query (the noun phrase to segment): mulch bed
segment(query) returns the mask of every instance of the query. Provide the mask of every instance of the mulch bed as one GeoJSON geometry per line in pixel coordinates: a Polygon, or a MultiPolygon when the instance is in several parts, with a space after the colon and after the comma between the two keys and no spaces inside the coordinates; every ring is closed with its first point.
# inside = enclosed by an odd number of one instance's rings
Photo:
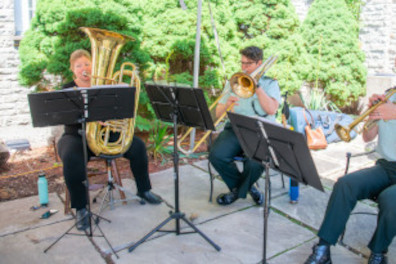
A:
{"type": "MultiPolygon", "coordinates": [[[[43,147],[13,154],[4,167],[0,167],[0,201],[6,201],[34,195],[37,195],[37,180],[39,173],[43,171],[47,177],[49,192],[54,192],[63,193],[65,188],[61,163],[57,160],[53,148],[49,147],[43,147]]],[[[173,167],[172,157],[168,156],[165,161],[155,161],[149,156],[149,174],[172,167],[173,167]]],[[[122,178],[131,178],[132,176],[129,167],[129,160],[122,158],[116,160],[122,178]]],[[[105,163],[100,160],[88,162],[88,174],[100,171],[105,172],[105,163]]],[[[107,175],[103,174],[94,178],[92,182],[90,177],[90,183],[106,183],[107,175]]],[[[187,162],[190,163],[197,161],[199,159],[188,159],[187,162]]],[[[186,162],[180,162],[181,165],[186,162]]]]}

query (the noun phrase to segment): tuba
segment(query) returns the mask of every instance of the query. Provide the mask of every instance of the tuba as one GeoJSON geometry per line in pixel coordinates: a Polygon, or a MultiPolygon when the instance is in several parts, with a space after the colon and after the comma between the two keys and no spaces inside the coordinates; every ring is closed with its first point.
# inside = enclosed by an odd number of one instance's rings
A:
{"type": "MultiPolygon", "coordinates": [[[[137,70],[135,65],[129,62],[123,63],[119,71],[113,73],[116,61],[123,45],[129,41],[134,41],[132,37],[126,36],[118,33],[96,28],[81,27],[80,29],[88,35],[91,43],[92,68],[91,77],[91,86],[114,84],[123,82],[123,76],[130,76],[130,86],[136,86],[135,105],[134,112],[136,117],[140,91],[140,80],[138,76],[137,70]]],[[[129,148],[132,143],[134,133],[135,119],[131,118],[116,120],[110,120],[103,122],[87,122],[86,135],[87,143],[92,152],[97,156],[101,154],[108,155],[117,155],[125,153],[129,148]],[[110,132],[119,133],[118,139],[110,141],[110,132]]]]}
{"type": "MultiPolygon", "coordinates": [[[[240,72],[233,74],[230,80],[230,86],[233,92],[239,97],[244,98],[248,98],[254,95],[257,88],[257,84],[260,79],[274,64],[277,60],[277,56],[271,56],[264,62],[250,75],[240,72]]],[[[189,128],[186,133],[182,136],[178,142],[177,146],[180,152],[186,155],[190,155],[190,154],[195,152],[198,148],[205,140],[209,136],[212,131],[207,131],[201,139],[197,143],[194,148],[191,148],[188,150],[183,149],[182,145],[184,140],[192,133],[193,128],[189,128]]],[[[226,117],[227,111],[231,110],[234,105],[235,104],[231,104],[226,110],[214,123],[215,128],[226,117]]],[[[216,99],[209,108],[210,111],[216,106],[222,97],[226,94],[224,93],[216,99]]]]}

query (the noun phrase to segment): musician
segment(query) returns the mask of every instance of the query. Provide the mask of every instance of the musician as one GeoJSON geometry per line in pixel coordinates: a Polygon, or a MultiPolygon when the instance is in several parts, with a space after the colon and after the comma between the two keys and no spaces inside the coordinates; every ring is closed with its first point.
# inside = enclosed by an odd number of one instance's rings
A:
{"type": "MultiPolygon", "coordinates": [[[[305,262],[307,264],[331,263],[330,245],[334,245],[345,228],[349,216],[356,204],[358,200],[367,199],[376,199],[378,203],[379,213],[376,229],[368,246],[371,250],[371,254],[368,263],[371,264],[383,264],[387,263],[386,253],[391,242],[396,233],[396,184],[396,103],[396,93],[386,102],[379,106],[369,115],[369,119],[379,120],[374,127],[369,128],[363,132],[363,140],[367,142],[371,141],[378,136],[377,152],[381,155],[381,159],[377,160],[375,166],[357,171],[346,175],[338,180],[335,185],[328,203],[324,219],[318,233],[319,240],[318,244],[313,247],[313,252],[305,262]]],[[[386,96],[374,94],[370,97],[368,106],[371,107],[376,100],[384,100],[386,96]]]]}
{"type": "MultiPolygon", "coordinates": [[[[63,170],[65,181],[71,197],[71,207],[76,209],[76,227],[80,230],[85,230],[89,224],[87,216],[88,213],[86,209],[87,202],[86,191],[84,184],[86,170],[84,161],[82,137],[79,133],[81,129],[81,124],[75,124],[73,125],[65,125],[63,134],[58,143],[58,152],[63,164],[63,170]]],[[[151,204],[158,204],[162,201],[159,196],[150,191],[151,187],[148,170],[148,159],[144,142],[135,135],[130,147],[122,156],[130,160],[130,167],[134,175],[138,191],[137,195],[146,201],[151,204]]],[[[91,82],[90,78],[91,70],[91,55],[85,50],[75,50],[70,57],[70,68],[73,73],[73,81],[64,85],[62,89],[73,87],[91,87],[91,82]]],[[[88,148],[88,159],[94,155],[88,148]]]]}
{"type": "MultiPolygon", "coordinates": [[[[264,200],[263,194],[256,188],[253,185],[259,178],[263,172],[264,168],[260,163],[249,159],[243,160],[243,171],[239,172],[234,161],[234,157],[243,154],[243,151],[235,133],[232,128],[231,124],[227,122],[224,129],[219,135],[211,148],[209,155],[210,162],[219,173],[229,189],[229,192],[220,194],[217,198],[217,203],[221,205],[228,205],[234,202],[239,198],[246,198],[247,192],[249,193],[257,205],[261,205],[264,200]]],[[[248,116],[260,116],[274,121],[276,112],[281,101],[280,90],[277,81],[263,75],[258,82],[258,86],[253,96],[249,98],[240,98],[231,91],[230,84],[227,82],[223,92],[225,95],[220,100],[216,108],[216,116],[219,117],[233,104],[232,110],[236,113],[248,116]]],[[[263,60],[263,53],[261,49],[254,46],[250,46],[240,51],[241,57],[241,66],[245,74],[253,75],[256,74],[263,60]]]]}

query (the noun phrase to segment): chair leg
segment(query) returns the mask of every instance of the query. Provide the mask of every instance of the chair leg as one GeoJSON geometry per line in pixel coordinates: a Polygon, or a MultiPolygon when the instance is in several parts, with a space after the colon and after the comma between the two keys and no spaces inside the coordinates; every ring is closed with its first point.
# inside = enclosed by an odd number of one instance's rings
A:
{"type": "Polygon", "coordinates": [[[213,190],[213,183],[214,179],[210,164],[210,162],[208,159],[208,169],[210,180],[210,187],[209,202],[212,202],[213,190]]]}
{"type": "Polygon", "coordinates": [[[64,214],[67,215],[65,214],[70,214],[71,210],[70,203],[70,194],[68,189],[66,185],[65,186],[65,192],[64,209],[64,214]]]}
{"type": "Polygon", "coordinates": [[[339,243],[339,244],[344,245],[345,245],[344,240],[344,238],[346,230],[345,228],[340,236],[339,243]]]}
{"type": "MultiPolygon", "coordinates": [[[[120,186],[123,187],[119,172],[115,159],[114,158],[111,162],[112,172],[113,173],[115,182],[120,186]]],[[[125,194],[120,188],[119,190],[120,196],[122,200],[125,200],[126,198],[125,194]]],[[[127,204],[127,202],[125,201],[123,201],[123,204],[127,204]]]]}

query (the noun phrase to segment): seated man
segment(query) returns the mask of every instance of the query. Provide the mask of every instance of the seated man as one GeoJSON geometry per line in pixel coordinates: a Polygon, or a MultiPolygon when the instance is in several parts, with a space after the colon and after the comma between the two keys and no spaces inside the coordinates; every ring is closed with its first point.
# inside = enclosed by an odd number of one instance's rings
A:
{"type": "MultiPolygon", "coordinates": [[[[231,192],[220,194],[217,198],[217,203],[221,205],[227,205],[232,203],[239,198],[245,198],[248,191],[257,205],[261,205],[264,199],[263,194],[256,189],[253,185],[260,177],[264,169],[261,163],[246,158],[243,163],[243,173],[239,172],[234,161],[234,157],[242,154],[242,149],[234,132],[230,123],[228,122],[223,130],[217,138],[210,150],[209,160],[214,167],[218,172],[228,187],[231,192]]],[[[232,108],[235,113],[242,114],[248,116],[259,116],[274,121],[276,112],[281,101],[280,90],[277,81],[263,75],[259,79],[254,95],[248,98],[239,98],[232,91],[229,83],[226,84],[223,92],[224,96],[220,100],[216,108],[216,117],[220,117],[225,112],[232,108]]],[[[241,62],[244,73],[252,76],[257,75],[261,68],[263,57],[263,51],[257,47],[251,46],[240,51],[241,55],[241,62]]]]}
{"type": "MultiPolygon", "coordinates": [[[[378,134],[378,141],[377,152],[383,157],[377,161],[375,166],[357,171],[346,175],[337,181],[330,197],[324,219],[318,233],[319,243],[313,247],[313,252],[306,261],[305,264],[331,264],[330,245],[334,245],[345,228],[348,219],[351,212],[355,206],[358,200],[367,199],[376,197],[378,204],[379,212],[376,230],[375,231],[368,246],[371,250],[371,254],[368,263],[371,264],[387,264],[386,252],[396,233],[396,184],[396,103],[396,94],[393,94],[388,101],[377,107],[368,117],[372,120],[378,120],[376,125],[363,131],[363,140],[366,142],[373,140],[378,134]]],[[[386,99],[384,95],[372,95],[369,100],[369,107],[371,107],[374,101],[386,99]]]]}

